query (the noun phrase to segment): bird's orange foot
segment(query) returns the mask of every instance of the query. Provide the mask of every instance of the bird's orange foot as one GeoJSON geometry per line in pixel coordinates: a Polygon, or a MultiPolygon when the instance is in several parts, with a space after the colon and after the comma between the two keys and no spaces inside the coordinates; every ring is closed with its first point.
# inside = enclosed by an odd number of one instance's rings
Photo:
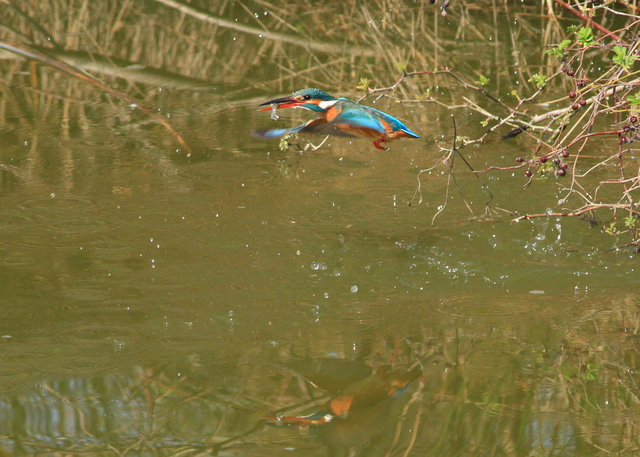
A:
{"type": "Polygon", "coordinates": [[[382,150],[387,150],[389,149],[382,146],[381,147],[381,143],[387,143],[390,141],[383,137],[373,143],[376,148],[382,150]]]}

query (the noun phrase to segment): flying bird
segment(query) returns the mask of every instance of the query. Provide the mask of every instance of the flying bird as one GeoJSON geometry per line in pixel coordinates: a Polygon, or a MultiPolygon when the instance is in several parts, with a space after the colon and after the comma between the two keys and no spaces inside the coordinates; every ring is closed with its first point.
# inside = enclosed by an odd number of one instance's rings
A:
{"type": "Polygon", "coordinates": [[[260,111],[272,110],[272,118],[277,119],[275,109],[291,107],[308,109],[316,112],[320,116],[294,128],[262,130],[254,131],[253,135],[258,138],[267,139],[277,138],[287,134],[302,132],[330,134],[345,137],[354,137],[374,139],[373,145],[378,149],[387,150],[382,144],[401,138],[420,138],[401,121],[379,110],[366,106],[345,98],[336,98],[319,89],[307,88],[295,92],[290,96],[267,101],[258,106],[272,105],[260,111]]]}

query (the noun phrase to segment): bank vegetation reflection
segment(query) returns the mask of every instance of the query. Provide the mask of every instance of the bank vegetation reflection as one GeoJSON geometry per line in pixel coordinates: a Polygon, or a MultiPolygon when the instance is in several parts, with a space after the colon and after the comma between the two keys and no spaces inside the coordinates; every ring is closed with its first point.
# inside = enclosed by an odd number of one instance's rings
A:
{"type": "Polygon", "coordinates": [[[637,451],[638,389],[637,300],[632,297],[609,310],[583,317],[574,332],[554,344],[525,344],[515,335],[484,328],[458,327],[437,335],[425,328],[422,334],[383,337],[367,336],[354,343],[359,349],[348,356],[334,352],[318,356],[319,351],[292,346],[267,349],[255,362],[206,364],[206,354],[195,354],[185,362],[135,367],[128,373],[42,382],[26,392],[0,400],[0,447],[11,454],[90,453],[97,455],[266,455],[295,450],[308,455],[485,455],[488,449],[491,455],[596,455],[602,448],[629,456],[637,451]],[[494,347],[502,342],[504,350],[498,354],[494,347]]]}

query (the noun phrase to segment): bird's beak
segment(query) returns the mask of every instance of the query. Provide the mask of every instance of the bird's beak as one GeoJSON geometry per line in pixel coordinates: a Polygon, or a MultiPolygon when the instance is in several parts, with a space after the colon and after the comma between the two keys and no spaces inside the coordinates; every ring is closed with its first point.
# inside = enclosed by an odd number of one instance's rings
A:
{"type": "MultiPolygon", "coordinates": [[[[282,108],[293,107],[299,106],[305,103],[305,101],[296,100],[290,97],[285,97],[277,99],[271,100],[260,104],[259,106],[278,104],[278,108],[282,108]]],[[[271,109],[270,107],[260,109],[260,111],[267,111],[271,109]]]]}

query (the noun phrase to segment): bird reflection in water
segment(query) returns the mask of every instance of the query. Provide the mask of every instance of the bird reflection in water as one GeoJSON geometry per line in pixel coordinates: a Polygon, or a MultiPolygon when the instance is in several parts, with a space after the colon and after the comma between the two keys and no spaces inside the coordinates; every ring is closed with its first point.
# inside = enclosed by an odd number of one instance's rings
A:
{"type": "Polygon", "coordinates": [[[266,418],[268,424],[278,426],[290,426],[311,427],[313,431],[327,446],[331,456],[348,455],[349,451],[370,445],[385,436],[393,436],[398,418],[399,409],[408,402],[409,395],[403,395],[416,380],[422,382],[423,372],[421,368],[402,369],[383,366],[373,369],[361,361],[350,361],[338,359],[323,359],[315,360],[308,359],[292,364],[295,373],[311,385],[325,392],[321,404],[307,405],[311,410],[299,410],[293,415],[289,409],[288,414],[279,413],[266,418]]]}

